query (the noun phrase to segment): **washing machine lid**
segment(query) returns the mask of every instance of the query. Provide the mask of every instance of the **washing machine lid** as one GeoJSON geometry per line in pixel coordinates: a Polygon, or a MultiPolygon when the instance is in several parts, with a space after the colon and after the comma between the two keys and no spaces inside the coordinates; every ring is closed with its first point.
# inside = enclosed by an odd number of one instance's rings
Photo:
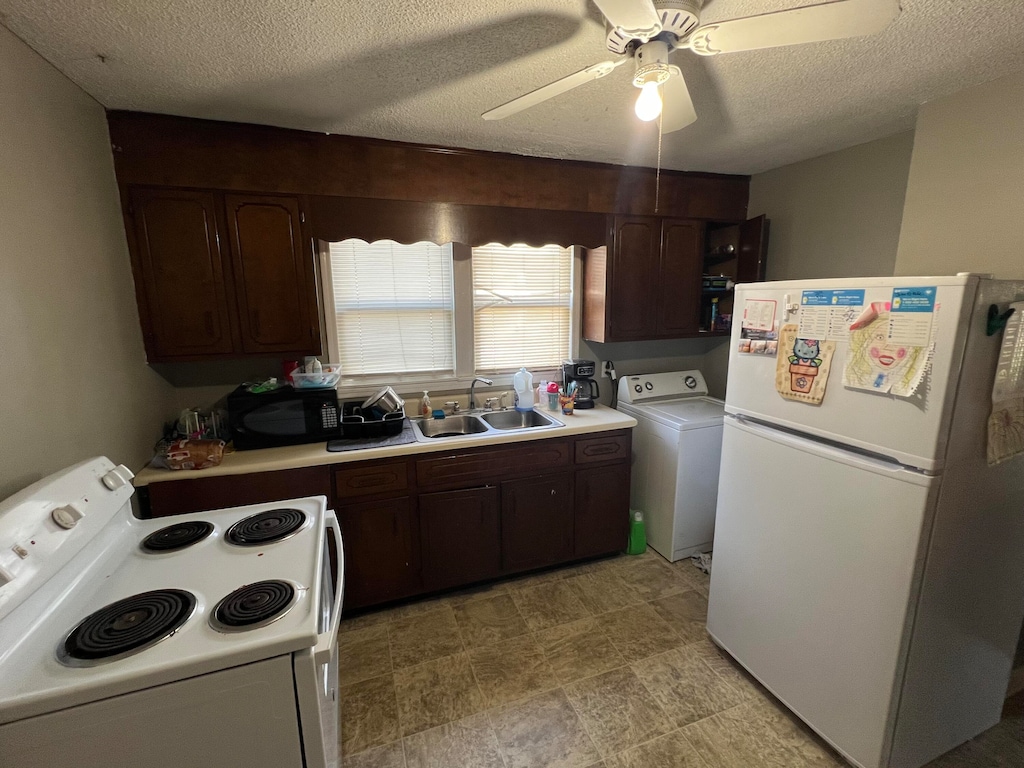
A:
{"type": "Polygon", "coordinates": [[[702,428],[722,425],[724,413],[724,402],[710,397],[700,396],[649,402],[642,404],[633,404],[630,409],[633,413],[682,430],[702,428]]]}

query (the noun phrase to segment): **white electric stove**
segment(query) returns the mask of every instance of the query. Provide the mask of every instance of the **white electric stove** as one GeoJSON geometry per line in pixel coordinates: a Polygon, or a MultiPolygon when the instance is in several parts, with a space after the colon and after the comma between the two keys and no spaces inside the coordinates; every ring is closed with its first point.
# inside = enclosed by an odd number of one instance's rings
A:
{"type": "Polygon", "coordinates": [[[637,419],[638,424],[633,433],[634,461],[631,484],[631,507],[644,511],[648,544],[667,559],[673,561],[712,550],[723,430],[724,402],[708,396],[707,384],[699,370],[627,376],[620,378],[617,408],[637,419]]]}
{"type": "Polygon", "coordinates": [[[243,765],[249,768],[332,768],[337,765],[337,629],[342,598],[343,550],[336,518],[321,496],[140,521],[130,513],[131,472],[102,458],[82,463],[43,480],[0,504],[0,765],[23,768],[74,763],[76,767],[126,765],[148,768],[243,765]]]}

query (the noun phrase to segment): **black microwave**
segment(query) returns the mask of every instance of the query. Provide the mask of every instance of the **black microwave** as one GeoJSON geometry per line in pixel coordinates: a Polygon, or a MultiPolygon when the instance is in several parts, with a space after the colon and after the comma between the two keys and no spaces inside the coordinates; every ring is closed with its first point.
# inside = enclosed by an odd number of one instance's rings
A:
{"type": "Polygon", "coordinates": [[[245,450],[326,441],[339,437],[340,411],[336,389],[298,389],[288,386],[262,393],[251,393],[242,385],[227,397],[229,426],[234,446],[237,450],[245,450]]]}

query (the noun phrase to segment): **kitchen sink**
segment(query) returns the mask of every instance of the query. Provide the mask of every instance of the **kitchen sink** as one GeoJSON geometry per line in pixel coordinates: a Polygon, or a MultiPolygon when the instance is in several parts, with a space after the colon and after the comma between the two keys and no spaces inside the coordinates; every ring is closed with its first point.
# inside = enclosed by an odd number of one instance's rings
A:
{"type": "Polygon", "coordinates": [[[487,425],[474,416],[464,415],[454,415],[441,419],[425,419],[414,422],[415,426],[424,437],[434,439],[448,437],[457,437],[487,432],[487,425]]]}
{"type": "Polygon", "coordinates": [[[441,419],[413,419],[412,423],[418,442],[428,442],[438,439],[465,437],[558,427],[563,426],[561,422],[535,411],[519,412],[511,411],[491,411],[452,415],[441,419]]]}
{"type": "Polygon", "coordinates": [[[502,431],[523,429],[556,425],[555,421],[542,414],[535,411],[528,411],[522,412],[511,410],[513,411],[500,411],[481,414],[480,418],[492,427],[502,431]]]}

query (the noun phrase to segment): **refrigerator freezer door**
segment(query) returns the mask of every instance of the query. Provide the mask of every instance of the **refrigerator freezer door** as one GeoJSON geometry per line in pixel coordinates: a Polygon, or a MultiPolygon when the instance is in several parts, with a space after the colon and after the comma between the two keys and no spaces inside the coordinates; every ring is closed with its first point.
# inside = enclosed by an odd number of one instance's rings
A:
{"type": "Polygon", "coordinates": [[[727,417],[724,433],[708,621],[710,635],[799,716],[854,763],[867,768],[886,766],[892,733],[891,719],[921,572],[937,479],[891,465],[727,417]]]}
{"type": "MultiPolygon", "coordinates": [[[[764,299],[777,301],[776,317],[780,324],[799,322],[799,311],[786,314],[784,307],[787,297],[791,303],[799,304],[803,290],[865,289],[865,306],[874,301],[890,301],[894,287],[936,286],[938,310],[935,314],[935,356],[930,370],[915,396],[907,398],[843,387],[843,373],[850,345],[843,340],[837,343],[824,400],[820,407],[782,398],[775,388],[775,357],[738,353],[741,323],[734,323],[726,402],[726,412],[736,413],[895,458],[900,463],[938,473],[943,466],[953,402],[968,328],[969,314],[978,282],[976,275],[959,277],[842,279],[750,284],[736,287],[735,316],[741,319],[746,300],[764,299]]],[[[792,351],[779,349],[778,355],[788,355],[792,351]]]]}

